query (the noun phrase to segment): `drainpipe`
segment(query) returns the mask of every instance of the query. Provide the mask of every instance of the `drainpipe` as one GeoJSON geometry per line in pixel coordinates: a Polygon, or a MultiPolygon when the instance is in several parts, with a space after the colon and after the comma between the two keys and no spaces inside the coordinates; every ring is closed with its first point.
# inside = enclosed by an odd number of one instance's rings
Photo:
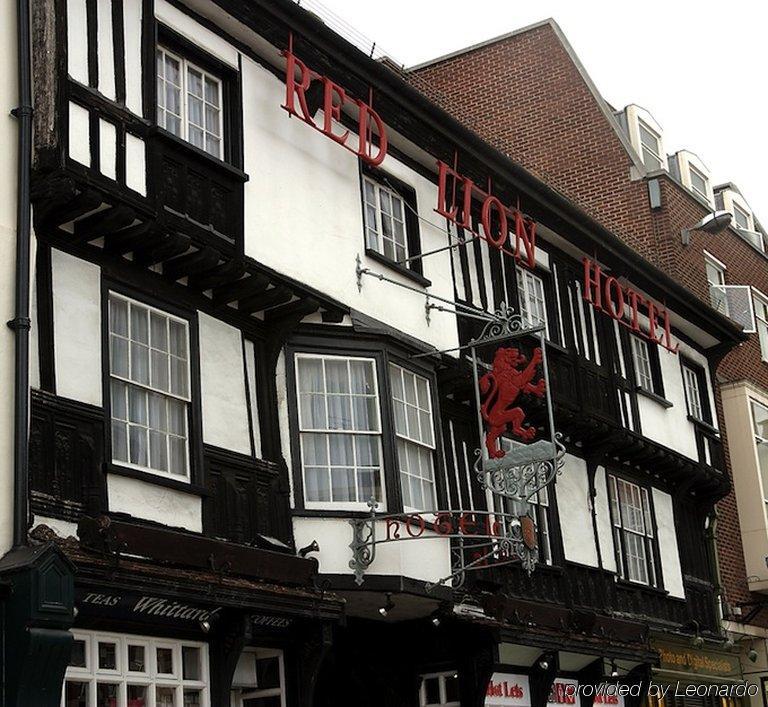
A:
{"type": "Polygon", "coordinates": [[[715,603],[715,609],[718,625],[719,633],[723,633],[723,623],[724,615],[723,610],[722,587],[720,575],[720,567],[717,549],[717,510],[713,508],[708,517],[708,525],[706,533],[708,544],[708,551],[710,555],[714,572],[715,586],[714,585],[715,603]]]}
{"type": "Polygon", "coordinates": [[[28,449],[29,381],[30,281],[30,251],[31,229],[30,189],[32,132],[31,62],[30,39],[30,9],[29,0],[17,0],[18,69],[19,105],[11,112],[18,119],[18,164],[16,254],[15,317],[7,324],[15,333],[14,436],[14,511],[13,544],[15,548],[27,544],[28,520],[28,449]]]}

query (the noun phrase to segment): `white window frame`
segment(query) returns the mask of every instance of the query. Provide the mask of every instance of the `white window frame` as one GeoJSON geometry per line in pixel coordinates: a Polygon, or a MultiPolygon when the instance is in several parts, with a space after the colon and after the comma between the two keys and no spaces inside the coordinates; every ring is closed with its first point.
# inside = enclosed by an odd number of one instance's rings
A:
{"type": "Polygon", "coordinates": [[[418,508],[403,501],[404,510],[413,512],[437,509],[437,491],[435,473],[435,458],[436,441],[435,424],[432,401],[432,391],[431,384],[429,379],[395,363],[390,363],[388,368],[393,401],[393,418],[395,443],[401,491],[405,500],[405,493],[404,484],[409,482],[411,478],[417,479],[422,485],[422,493],[425,480],[431,485],[431,507],[418,508]],[[406,470],[400,465],[399,439],[405,444],[406,448],[410,445],[427,450],[429,454],[430,474],[429,478],[411,472],[410,465],[406,470]],[[426,384],[427,407],[421,407],[418,402],[418,393],[415,387],[416,404],[408,402],[405,392],[406,380],[406,375],[414,376],[414,387],[419,379],[426,384]],[[429,438],[424,437],[425,430],[421,430],[418,437],[413,435],[408,420],[408,408],[414,408],[421,429],[421,413],[428,415],[429,438]],[[403,411],[407,432],[397,430],[397,418],[395,408],[398,402],[403,406],[403,411]],[[404,392],[403,399],[398,398],[394,383],[394,374],[400,375],[404,392]]]}
{"type": "MultiPolygon", "coordinates": [[[[386,490],[383,454],[383,422],[381,412],[381,400],[378,368],[376,359],[369,356],[350,356],[296,352],[294,356],[297,425],[298,429],[304,505],[306,509],[329,510],[369,510],[368,499],[356,501],[309,501],[306,492],[307,487],[305,471],[303,434],[344,434],[353,436],[360,435],[372,436],[378,438],[379,470],[379,481],[381,498],[377,499],[380,510],[386,510],[386,490]],[[372,364],[375,389],[377,424],[378,429],[374,431],[339,430],[304,428],[302,424],[301,407],[301,390],[299,374],[299,363],[301,359],[348,361],[360,361],[372,364]]],[[[323,394],[326,400],[326,423],[328,415],[327,392],[323,394]]],[[[328,462],[330,470],[330,451],[328,462]]]]}
{"type": "Polygon", "coordinates": [[[736,227],[745,230],[751,230],[751,225],[752,221],[750,212],[746,209],[742,207],[734,201],[732,201],[733,220],[736,227]],[[745,225],[738,224],[739,216],[743,216],[743,220],[745,221],[745,225]]]}
{"type": "Polygon", "coordinates": [[[163,70],[164,74],[161,78],[157,72],[157,58],[158,54],[169,57],[179,62],[181,85],[171,84],[180,89],[180,106],[181,114],[171,113],[164,104],[164,97],[161,105],[160,95],[157,96],[156,117],[159,126],[164,129],[189,143],[195,147],[218,159],[224,159],[224,93],[222,80],[181,55],[171,50],[159,43],[156,47],[155,83],[160,79],[164,84],[169,81],[165,78],[165,63],[163,59],[163,70]],[[203,118],[205,122],[205,109],[209,104],[218,110],[218,136],[218,152],[212,152],[208,150],[206,136],[213,133],[206,126],[192,125],[203,132],[203,147],[195,146],[190,139],[190,121],[188,113],[189,85],[188,77],[190,69],[196,71],[202,76],[203,90],[203,97],[194,96],[203,102],[203,118]],[[205,82],[207,78],[218,86],[219,105],[215,106],[205,98],[205,82]],[[165,119],[160,123],[161,110],[163,114],[170,113],[180,120],[181,136],[175,133],[167,128],[165,119]]]}
{"type": "Polygon", "coordinates": [[[653,512],[648,489],[616,476],[608,473],[607,479],[613,537],[616,550],[618,573],[621,578],[634,583],[655,587],[659,586],[659,569],[657,565],[655,551],[655,534],[653,512]],[[628,550],[628,540],[632,536],[642,549],[642,554],[632,555],[638,564],[634,569],[626,554],[628,550]],[[622,503],[622,495],[626,499],[628,493],[640,504],[622,503]],[[626,490],[623,495],[621,489],[626,490]]]}
{"type": "Polygon", "coordinates": [[[638,116],[638,136],[641,159],[646,168],[650,171],[655,171],[659,169],[664,169],[665,160],[662,155],[661,135],[638,116]],[[656,149],[654,150],[647,146],[643,140],[643,132],[644,130],[655,139],[656,149]],[[652,168],[646,163],[645,152],[647,151],[655,160],[659,161],[659,165],[652,168]]]}
{"type": "Polygon", "coordinates": [[[685,362],[681,363],[682,368],[683,384],[688,414],[693,418],[701,422],[705,422],[704,417],[705,406],[703,397],[708,391],[701,391],[700,380],[697,371],[685,362]]]}
{"type": "Polygon", "coordinates": [[[764,362],[768,362],[768,298],[759,291],[753,288],[753,303],[755,318],[755,326],[758,337],[761,353],[761,357],[764,362]]]}
{"type": "Polygon", "coordinates": [[[419,693],[419,703],[420,707],[460,707],[460,701],[447,702],[446,678],[458,678],[458,673],[454,670],[421,675],[421,681],[419,693]],[[440,702],[427,702],[426,689],[425,681],[437,678],[439,682],[440,702]]]}
{"type": "MultiPolygon", "coordinates": [[[[122,420],[113,417],[114,402],[112,392],[112,380],[129,388],[133,387],[146,391],[148,396],[154,394],[184,403],[185,409],[183,417],[185,428],[185,475],[174,474],[169,470],[158,469],[151,466],[130,462],[130,433],[128,429],[126,446],[128,460],[115,459],[112,447],[109,452],[113,464],[139,470],[159,476],[184,482],[191,482],[191,430],[190,417],[192,413],[191,370],[191,342],[189,321],[147,304],[114,291],[109,291],[108,298],[107,328],[109,359],[106,363],[108,370],[110,410],[110,424],[115,421],[122,425],[122,420]],[[127,339],[122,335],[112,333],[111,309],[113,300],[119,300],[127,303],[129,333],[127,338],[129,350],[132,340],[130,331],[131,321],[130,312],[131,306],[147,310],[148,326],[148,370],[151,382],[147,384],[133,380],[130,371],[127,377],[112,372],[112,335],[127,339]],[[151,386],[152,357],[151,336],[151,317],[152,313],[182,325],[184,329],[187,358],[186,361],[185,396],[151,386]]],[[[170,442],[166,437],[167,461],[170,468],[170,442]]],[[[138,425],[151,430],[149,419],[148,409],[146,425],[138,425]]],[[[147,458],[150,462],[150,443],[148,437],[147,458]]],[[[130,411],[126,409],[126,418],[130,418],[130,411]]]]}
{"type": "Polygon", "coordinates": [[[638,387],[647,392],[657,394],[654,383],[653,366],[648,342],[634,335],[630,335],[630,341],[635,373],[635,382],[638,387]]]}
{"type": "Polygon", "coordinates": [[[543,279],[530,270],[518,267],[516,273],[520,314],[525,326],[535,326],[543,324],[545,337],[549,338],[548,331],[548,317],[546,293],[543,279]],[[540,299],[543,321],[538,318],[534,319],[532,312],[540,299]]]}
{"type": "Polygon", "coordinates": [[[729,307],[725,289],[727,268],[725,264],[704,250],[705,270],[705,274],[709,289],[711,306],[725,316],[729,316],[729,307]],[[710,278],[709,267],[717,272],[718,278],[718,282],[713,282],[710,278]]]}
{"type": "Polygon", "coordinates": [[[67,667],[61,697],[61,707],[66,707],[66,683],[84,683],[88,685],[88,705],[97,705],[97,684],[117,685],[117,707],[127,707],[127,686],[146,687],[147,705],[155,705],[155,692],[158,687],[174,689],[175,693],[175,702],[178,707],[183,706],[183,689],[197,690],[200,694],[200,707],[210,707],[209,657],[207,644],[202,642],[159,638],[148,636],[72,629],[74,640],[85,642],[86,667],[67,667]],[[182,651],[183,646],[199,650],[200,664],[200,680],[183,679],[182,651]],[[172,647],[175,666],[174,675],[156,673],[156,647],[172,647]],[[98,643],[114,643],[116,647],[116,669],[98,669],[98,643]],[[143,647],[145,652],[145,671],[128,671],[128,645],[143,647]]]}
{"type": "Polygon", "coordinates": [[[363,175],[363,203],[365,242],[367,248],[394,262],[402,262],[410,256],[408,238],[408,221],[406,217],[406,211],[408,205],[404,197],[394,190],[369,176],[363,175]],[[391,204],[400,203],[401,218],[397,218],[394,213],[394,206],[390,215],[383,212],[381,195],[383,191],[388,196],[391,204]],[[384,236],[383,217],[390,218],[392,225],[392,236],[384,236]],[[402,225],[402,243],[397,241],[396,224],[402,225]],[[373,189],[375,203],[368,200],[368,187],[373,189]],[[393,252],[393,257],[386,253],[385,241],[389,242],[393,252]],[[374,223],[371,224],[370,208],[374,211],[374,223]],[[398,247],[403,250],[402,258],[398,256],[398,247]],[[372,237],[375,237],[375,243],[372,243],[372,237]]]}
{"type": "Polygon", "coordinates": [[[256,685],[251,688],[244,686],[233,687],[231,694],[231,707],[243,707],[245,700],[269,697],[280,697],[280,703],[281,707],[286,707],[286,685],[285,674],[284,653],[281,649],[276,649],[256,647],[245,647],[242,652],[244,654],[254,654],[258,659],[271,658],[277,658],[279,665],[279,678],[280,686],[276,688],[258,688],[256,685]]]}
{"type": "Polygon", "coordinates": [[[691,190],[708,202],[710,201],[709,192],[709,179],[702,171],[688,161],[689,179],[691,190]],[[694,184],[694,177],[697,177],[703,181],[704,185],[704,191],[699,190],[694,184]]]}

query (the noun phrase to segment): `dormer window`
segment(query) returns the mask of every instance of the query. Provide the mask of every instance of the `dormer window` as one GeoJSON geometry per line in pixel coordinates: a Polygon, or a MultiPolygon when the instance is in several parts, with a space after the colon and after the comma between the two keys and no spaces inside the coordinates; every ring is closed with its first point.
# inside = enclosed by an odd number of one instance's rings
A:
{"type": "Polygon", "coordinates": [[[732,207],[734,219],[734,224],[739,228],[745,230],[750,230],[750,216],[748,212],[738,206],[737,204],[733,203],[732,207]]]}
{"type": "Polygon", "coordinates": [[[709,202],[709,189],[708,178],[694,166],[689,164],[689,171],[690,183],[692,191],[705,200],[709,202]]]}
{"type": "Polygon", "coordinates": [[[661,141],[660,136],[641,120],[638,119],[638,123],[641,146],[641,154],[643,162],[649,171],[657,170],[663,168],[663,161],[661,155],[661,141]]]}

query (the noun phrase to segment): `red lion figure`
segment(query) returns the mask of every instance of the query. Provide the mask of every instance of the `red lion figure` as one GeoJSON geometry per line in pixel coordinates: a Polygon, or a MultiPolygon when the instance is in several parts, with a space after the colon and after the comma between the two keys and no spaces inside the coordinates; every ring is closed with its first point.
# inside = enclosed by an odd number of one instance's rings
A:
{"type": "Polygon", "coordinates": [[[521,407],[512,407],[521,393],[534,395],[540,398],[545,394],[546,384],[543,378],[532,384],[537,367],[542,360],[542,350],[537,347],[533,352],[531,359],[527,366],[521,370],[527,359],[517,348],[499,348],[494,355],[492,370],[480,378],[479,387],[483,400],[481,407],[481,414],[487,425],[486,445],[490,458],[502,458],[506,453],[497,446],[498,438],[506,432],[509,426],[515,435],[524,440],[532,440],[536,433],[535,427],[523,424],[525,413],[521,407]]]}

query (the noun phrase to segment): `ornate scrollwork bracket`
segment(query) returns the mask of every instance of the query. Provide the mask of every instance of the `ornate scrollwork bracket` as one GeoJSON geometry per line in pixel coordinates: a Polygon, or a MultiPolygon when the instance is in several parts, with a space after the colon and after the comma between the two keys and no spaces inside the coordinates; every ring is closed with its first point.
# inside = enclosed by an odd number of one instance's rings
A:
{"type": "Polygon", "coordinates": [[[372,497],[367,504],[371,510],[370,516],[364,519],[353,519],[349,521],[353,531],[353,539],[349,546],[352,551],[352,558],[349,562],[349,567],[354,571],[356,584],[362,585],[364,580],[363,574],[375,559],[376,537],[375,527],[376,521],[375,514],[378,504],[372,497]]]}

